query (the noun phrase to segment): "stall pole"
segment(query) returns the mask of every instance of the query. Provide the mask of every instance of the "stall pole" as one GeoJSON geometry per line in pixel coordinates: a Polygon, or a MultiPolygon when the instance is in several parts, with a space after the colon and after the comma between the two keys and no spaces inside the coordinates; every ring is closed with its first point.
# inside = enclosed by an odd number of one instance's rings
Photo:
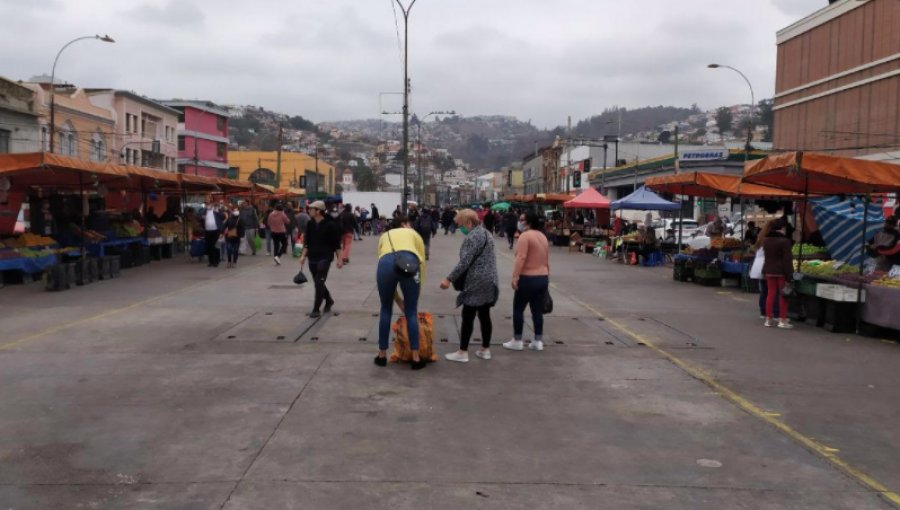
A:
{"type": "Polygon", "coordinates": [[[81,233],[80,252],[79,258],[82,262],[85,258],[86,245],[85,244],[85,226],[84,203],[84,195],[83,172],[79,172],[79,205],[80,213],[79,211],[81,233]]]}
{"type": "Polygon", "coordinates": [[[805,233],[805,219],[807,214],[808,204],[808,186],[809,176],[807,172],[805,175],[803,206],[803,214],[800,220],[800,233],[801,231],[798,257],[796,265],[796,272],[801,272],[803,252],[805,233]]]}
{"type": "Polygon", "coordinates": [[[863,204],[864,208],[861,235],[861,246],[860,250],[861,258],[859,264],[859,271],[858,273],[859,279],[857,283],[856,315],[856,333],[859,334],[861,327],[862,303],[863,280],[866,251],[866,240],[869,206],[871,197],[868,193],[863,199],[863,204]]]}
{"type": "Polygon", "coordinates": [[[145,241],[148,237],[147,232],[148,222],[147,224],[148,208],[148,197],[146,191],[142,185],[141,189],[142,195],[143,207],[142,222],[143,230],[142,234],[145,241]]]}
{"type": "MultiPolygon", "coordinates": [[[[678,253],[681,254],[682,252],[682,234],[683,220],[684,206],[683,202],[684,198],[684,184],[680,187],[682,188],[681,198],[679,201],[679,217],[678,240],[678,253]]],[[[664,235],[666,234],[664,231],[664,235]]]]}
{"type": "Polygon", "coordinates": [[[183,234],[182,243],[188,255],[190,255],[190,240],[188,236],[188,227],[186,215],[186,206],[187,196],[186,191],[182,185],[181,189],[182,193],[181,208],[181,213],[183,230],[183,234]]]}

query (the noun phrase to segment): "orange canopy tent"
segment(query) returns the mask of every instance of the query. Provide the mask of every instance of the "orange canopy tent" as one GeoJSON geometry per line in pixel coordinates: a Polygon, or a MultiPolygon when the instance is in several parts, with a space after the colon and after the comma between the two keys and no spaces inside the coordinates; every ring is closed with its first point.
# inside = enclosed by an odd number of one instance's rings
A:
{"type": "Polygon", "coordinates": [[[580,208],[585,209],[609,209],[610,205],[609,199],[592,187],[590,187],[576,197],[564,203],[563,207],[567,209],[576,209],[580,208]]]}
{"type": "Polygon", "coordinates": [[[87,184],[102,183],[110,186],[114,183],[121,185],[128,185],[128,167],[104,163],[80,160],[56,154],[42,152],[40,153],[0,154],[0,175],[9,178],[13,190],[23,190],[29,187],[76,187],[87,184]]]}
{"type": "Polygon", "coordinates": [[[741,177],[737,176],[704,172],[689,172],[669,176],[651,177],[645,181],[645,185],[655,191],[697,197],[714,197],[718,195],[724,195],[748,198],[798,198],[802,195],[790,191],[761,185],[742,182],[741,177]]]}
{"type": "Polygon", "coordinates": [[[744,182],[761,184],[802,193],[829,195],[858,193],[863,194],[897,191],[900,187],[900,165],[875,161],[864,160],[807,152],[789,152],[770,156],[745,165],[744,182]]]}

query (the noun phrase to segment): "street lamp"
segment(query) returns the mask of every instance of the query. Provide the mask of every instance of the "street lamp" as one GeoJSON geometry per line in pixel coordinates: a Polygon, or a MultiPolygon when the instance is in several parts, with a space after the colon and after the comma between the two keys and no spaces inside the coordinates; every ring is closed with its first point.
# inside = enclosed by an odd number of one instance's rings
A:
{"type": "Polygon", "coordinates": [[[755,102],[755,95],[751,84],[748,78],[739,70],[733,67],[726,65],[722,65],[713,63],[706,66],[711,69],[726,68],[738,73],[744,80],[747,84],[750,90],[751,97],[750,110],[750,118],[748,124],[747,140],[745,150],[745,163],[749,158],[749,153],[751,149],[751,145],[753,125],[755,102]]]}
{"type": "Polygon", "coordinates": [[[50,115],[50,139],[49,150],[53,154],[55,146],[54,142],[55,128],[55,69],[59,58],[63,51],[69,46],[74,43],[82,40],[95,39],[103,42],[114,43],[114,39],[107,35],[102,36],[96,35],[88,36],[79,37],[70,41],[60,49],[56,56],[52,67],[50,89],[51,94],[50,115]]]}
{"type": "Polygon", "coordinates": [[[419,196],[420,208],[424,203],[424,189],[425,183],[424,174],[421,165],[421,127],[423,122],[431,115],[454,115],[457,113],[453,110],[448,111],[431,111],[420,119],[417,119],[417,171],[419,179],[419,196]]]}
{"type": "Polygon", "coordinates": [[[404,81],[403,85],[404,89],[403,116],[403,146],[404,160],[402,206],[403,215],[407,214],[408,209],[407,200],[409,161],[408,146],[409,148],[409,90],[408,67],[408,21],[410,12],[417,0],[412,0],[407,8],[405,7],[400,0],[395,0],[402,12],[404,19],[404,81]]]}

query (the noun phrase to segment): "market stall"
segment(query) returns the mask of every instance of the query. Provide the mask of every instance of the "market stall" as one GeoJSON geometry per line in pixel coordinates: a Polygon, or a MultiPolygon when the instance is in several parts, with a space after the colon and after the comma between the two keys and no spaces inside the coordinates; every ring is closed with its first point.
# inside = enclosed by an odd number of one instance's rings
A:
{"type": "MultiPolygon", "coordinates": [[[[680,209],[680,205],[663,199],[645,186],[642,186],[629,195],[611,203],[610,208],[614,211],[632,210],[649,211],[674,211],[680,209]]],[[[636,233],[632,234],[618,234],[613,241],[612,251],[617,255],[620,261],[636,264],[639,258],[638,253],[646,249],[643,242],[636,233]]],[[[652,251],[654,263],[661,263],[663,256],[662,251],[652,251]]]]}
{"type": "MultiPolygon", "coordinates": [[[[667,176],[648,178],[645,185],[658,192],[664,192],[684,196],[708,198],[739,198],[741,202],[741,212],[743,218],[745,199],[773,199],[790,200],[802,197],[798,193],[762,185],[742,182],[741,177],[737,176],[695,171],[667,176]]],[[[685,281],[694,278],[694,270],[698,269],[698,278],[694,281],[714,285],[723,277],[734,278],[741,282],[745,290],[751,290],[749,279],[749,269],[753,257],[744,251],[744,245],[740,240],[724,237],[711,240],[710,247],[690,253],[683,253],[674,259],[675,266],[673,276],[676,280],[685,281]]],[[[678,252],[683,249],[682,230],[683,208],[679,208],[678,252]]]]}
{"type": "Polygon", "coordinates": [[[184,194],[189,191],[219,191],[221,185],[229,189],[249,189],[244,183],[222,182],[207,177],[189,176],[145,168],[82,160],[49,153],[0,154],[0,188],[5,188],[0,201],[0,237],[4,237],[1,257],[5,281],[25,281],[27,276],[46,272],[48,288],[57,289],[67,288],[74,283],[81,285],[117,274],[120,267],[129,267],[172,256],[176,238],[186,239],[185,225],[181,220],[184,194]],[[24,202],[30,214],[25,218],[31,231],[16,237],[11,225],[15,223],[24,202]]]}
{"type": "Polygon", "coordinates": [[[608,227],[610,220],[610,200],[594,188],[590,187],[579,195],[563,204],[565,213],[563,221],[570,233],[570,246],[585,252],[592,252],[597,245],[607,243],[609,239],[608,227]],[[570,212],[577,210],[586,210],[592,213],[593,219],[588,218],[584,222],[580,223],[570,221],[570,212]]]}
{"type": "MultiPolygon", "coordinates": [[[[900,166],[889,163],[840,157],[814,153],[789,152],[771,156],[745,165],[744,182],[762,184],[809,195],[849,196],[850,226],[845,226],[835,233],[841,238],[852,239],[860,263],[856,266],[842,260],[835,261],[823,275],[816,261],[798,262],[799,270],[795,277],[798,287],[803,288],[807,294],[814,293],[818,311],[814,321],[836,331],[861,330],[863,320],[873,320],[872,325],[895,329],[896,324],[888,319],[897,313],[881,313],[883,309],[900,310],[900,290],[896,281],[900,276],[900,267],[885,274],[866,270],[866,243],[874,235],[871,226],[870,217],[879,217],[881,208],[871,208],[873,193],[896,193],[900,188],[900,166]],[[873,285],[879,286],[870,311],[865,291],[873,285]],[[847,317],[855,317],[855,328],[850,327],[847,317]]],[[[848,201],[838,199],[835,204],[848,201]]]]}

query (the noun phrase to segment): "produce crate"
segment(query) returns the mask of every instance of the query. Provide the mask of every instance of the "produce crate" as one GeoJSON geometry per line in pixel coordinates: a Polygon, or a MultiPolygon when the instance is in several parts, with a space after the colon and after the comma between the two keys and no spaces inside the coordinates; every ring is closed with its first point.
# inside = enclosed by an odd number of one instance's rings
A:
{"type": "MultiPolygon", "coordinates": [[[[839,302],[847,302],[856,303],[858,296],[858,289],[848,287],[843,285],[827,284],[818,284],[816,290],[816,296],[827,300],[839,302]]],[[[865,302],[865,291],[863,289],[861,302],[865,302]]]]}
{"type": "Polygon", "coordinates": [[[823,327],[828,331],[838,333],[851,333],[855,331],[856,303],[851,303],[828,300],[823,300],[824,309],[823,316],[823,327]]]}
{"type": "Polygon", "coordinates": [[[817,282],[806,279],[803,279],[795,282],[795,288],[798,294],[808,296],[816,296],[817,282]]]}
{"type": "Polygon", "coordinates": [[[109,257],[109,274],[111,278],[115,278],[119,277],[121,273],[120,270],[121,270],[120,257],[109,257]]]}
{"type": "Polygon", "coordinates": [[[17,285],[24,284],[26,280],[26,275],[23,271],[19,269],[13,270],[0,271],[0,282],[4,285],[17,285]]]}
{"type": "Polygon", "coordinates": [[[142,244],[136,244],[135,253],[136,251],[136,265],[142,265],[150,263],[151,259],[150,247],[142,244]]]}
{"type": "Polygon", "coordinates": [[[721,277],[717,278],[708,278],[700,277],[695,275],[694,280],[693,278],[694,283],[702,286],[713,287],[722,287],[722,281],[721,277]]]}
{"type": "Polygon", "coordinates": [[[75,264],[71,263],[63,263],[52,266],[46,273],[46,290],[51,291],[56,291],[69,290],[76,280],[75,264]]]}
{"type": "Polygon", "coordinates": [[[99,273],[98,262],[96,258],[87,258],[74,262],[76,278],[74,282],[78,285],[87,285],[99,279],[99,273]]]}
{"type": "Polygon", "coordinates": [[[673,279],[677,281],[686,282],[694,278],[693,268],[687,267],[683,264],[679,265],[675,265],[673,269],[673,279]]]}
{"type": "Polygon", "coordinates": [[[818,327],[823,327],[825,320],[825,308],[824,301],[814,295],[802,294],[799,296],[805,319],[807,324],[818,327]]]}
{"type": "Polygon", "coordinates": [[[722,279],[722,273],[720,269],[716,268],[694,268],[694,271],[693,271],[695,278],[706,279],[722,279]]]}

